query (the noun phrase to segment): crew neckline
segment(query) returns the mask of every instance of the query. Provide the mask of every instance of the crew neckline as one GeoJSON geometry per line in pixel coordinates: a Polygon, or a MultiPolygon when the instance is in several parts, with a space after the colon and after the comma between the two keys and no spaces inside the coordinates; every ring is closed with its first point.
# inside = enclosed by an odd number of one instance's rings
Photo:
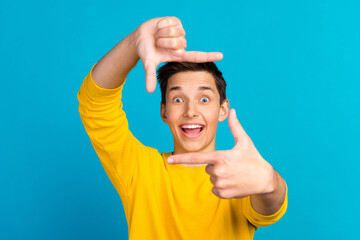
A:
{"type": "Polygon", "coordinates": [[[166,153],[164,152],[162,153],[165,165],[167,169],[172,170],[179,172],[183,174],[199,174],[203,172],[206,173],[205,171],[206,165],[202,166],[194,167],[187,167],[180,164],[170,164],[166,161],[168,157],[173,155],[173,152],[170,152],[166,153]]]}

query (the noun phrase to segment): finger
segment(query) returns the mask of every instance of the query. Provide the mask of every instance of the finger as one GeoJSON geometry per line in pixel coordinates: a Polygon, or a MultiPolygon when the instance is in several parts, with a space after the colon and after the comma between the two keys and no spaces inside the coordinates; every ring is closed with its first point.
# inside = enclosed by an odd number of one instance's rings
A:
{"type": "Polygon", "coordinates": [[[165,17],[161,19],[160,19],[157,24],[157,28],[160,29],[171,26],[174,26],[181,25],[181,21],[176,17],[165,17]]]}
{"type": "Polygon", "coordinates": [[[156,66],[154,63],[146,61],[145,63],[143,60],[143,66],[145,70],[146,88],[146,90],[150,93],[154,92],[156,88],[156,80],[157,82],[156,73],[156,66]]]}
{"type": "Polygon", "coordinates": [[[171,49],[176,50],[181,49],[185,49],[186,47],[186,41],[184,37],[181,37],[177,38],[158,38],[156,41],[156,46],[160,48],[171,49]]]}
{"type": "Polygon", "coordinates": [[[189,62],[194,62],[198,63],[205,62],[209,62],[218,61],[222,59],[223,58],[223,54],[220,52],[209,52],[191,51],[186,51],[188,52],[184,52],[182,61],[189,62]]]}
{"type": "Polygon", "coordinates": [[[200,153],[192,153],[178,154],[171,156],[167,158],[168,163],[177,164],[214,164],[218,162],[219,161],[218,152],[202,152],[200,153]]]}
{"type": "Polygon", "coordinates": [[[155,33],[154,37],[157,39],[158,38],[176,38],[181,36],[185,36],[185,32],[183,28],[180,26],[170,26],[172,27],[167,27],[159,30],[159,31],[155,33]]]}
{"type": "Polygon", "coordinates": [[[248,136],[238,120],[235,109],[231,109],[228,118],[228,123],[232,134],[235,140],[235,144],[241,143],[241,142],[245,141],[248,137],[248,136]]]}
{"type": "Polygon", "coordinates": [[[205,169],[205,172],[210,175],[214,175],[214,165],[212,164],[208,164],[205,169]]]}
{"type": "Polygon", "coordinates": [[[214,186],[215,184],[216,178],[214,176],[210,176],[210,181],[214,186]]]}
{"type": "Polygon", "coordinates": [[[213,194],[218,197],[220,198],[220,196],[217,188],[213,187],[212,190],[213,194]]]}

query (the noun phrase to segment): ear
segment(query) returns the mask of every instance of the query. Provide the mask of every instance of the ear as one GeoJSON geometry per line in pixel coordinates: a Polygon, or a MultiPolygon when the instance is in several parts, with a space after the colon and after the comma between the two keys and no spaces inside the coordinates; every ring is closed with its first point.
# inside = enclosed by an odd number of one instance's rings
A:
{"type": "Polygon", "coordinates": [[[160,109],[161,117],[164,122],[168,124],[168,120],[166,114],[166,108],[164,104],[162,103],[160,103],[160,109]]]}
{"type": "Polygon", "coordinates": [[[229,112],[229,100],[227,99],[225,99],[222,104],[221,103],[220,110],[218,120],[220,122],[224,121],[228,116],[229,112]]]}

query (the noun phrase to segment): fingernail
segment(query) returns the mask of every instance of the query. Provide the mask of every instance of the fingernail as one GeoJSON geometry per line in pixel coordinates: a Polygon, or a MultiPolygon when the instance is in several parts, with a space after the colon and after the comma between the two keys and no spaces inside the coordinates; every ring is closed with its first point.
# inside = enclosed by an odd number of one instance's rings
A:
{"type": "Polygon", "coordinates": [[[167,161],[169,164],[174,163],[174,159],[170,157],[169,158],[168,156],[167,161]]]}

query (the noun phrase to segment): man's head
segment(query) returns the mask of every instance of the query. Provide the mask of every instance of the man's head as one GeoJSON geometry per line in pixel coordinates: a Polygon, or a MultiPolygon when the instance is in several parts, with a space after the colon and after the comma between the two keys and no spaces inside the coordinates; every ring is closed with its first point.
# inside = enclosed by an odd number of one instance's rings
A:
{"type": "Polygon", "coordinates": [[[160,85],[162,95],[161,108],[161,116],[163,121],[168,124],[173,135],[174,141],[174,153],[195,152],[204,152],[215,151],[215,140],[217,123],[225,120],[228,115],[229,109],[229,103],[226,97],[226,84],[222,74],[213,62],[201,63],[177,62],[170,62],[158,69],[158,78],[160,85]]]}
{"type": "Polygon", "coordinates": [[[203,71],[207,72],[211,74],[215,80],[216,87],[218,92],[220,96],[220,103],[221,105],[226,98],[226,83],[222,75],[222,72],[218,70],[217,66],[212,62],[199,63],[185,62],[169,62],[164,65],[158,69],[158,75],[157,77],[160,85],[161,93],[161,98],[162,96],[161,102],[166,106],[166,91],[168,83],[169,78],[179,72],[192,71],[203,71]]]}

